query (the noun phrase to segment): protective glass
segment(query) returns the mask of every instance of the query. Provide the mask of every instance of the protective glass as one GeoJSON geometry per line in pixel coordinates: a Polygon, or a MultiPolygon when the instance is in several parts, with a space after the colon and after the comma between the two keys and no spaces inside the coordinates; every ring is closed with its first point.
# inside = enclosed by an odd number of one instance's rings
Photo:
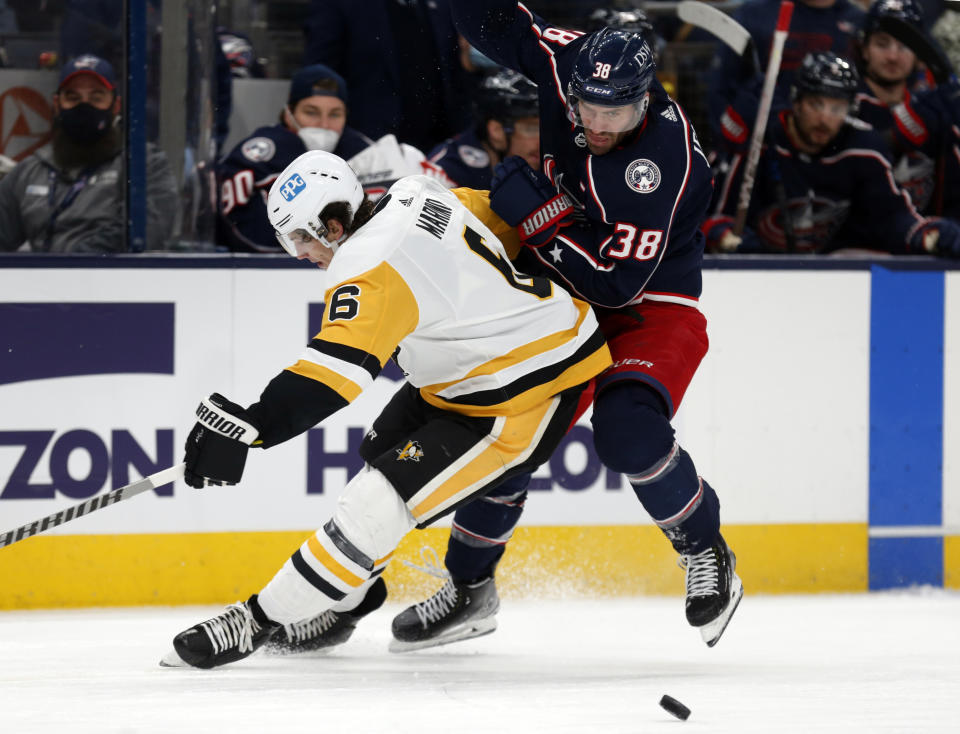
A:
{"type": "Polygon", "coordinates": [[[599,133],[620,133],[632,130],[641,123],[645,114],[649,101],[648,95],[633,103],[617,106],[606,106],[588,102],[571,93],[568,97],[567,113],[568,118],[578,126],[599,133]]]}

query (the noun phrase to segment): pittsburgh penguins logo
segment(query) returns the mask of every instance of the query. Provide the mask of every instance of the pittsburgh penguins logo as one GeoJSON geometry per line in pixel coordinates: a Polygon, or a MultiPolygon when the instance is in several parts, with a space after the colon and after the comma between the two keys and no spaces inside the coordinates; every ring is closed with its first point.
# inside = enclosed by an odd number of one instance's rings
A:
{"type": "Polygon", "coordinates": [[[642,194],[651,193],[657,189],[661,181],[661,174],[658,167],[651,161],[647,159],[639,159],[632,162],[627,168],[625,174],[625,179],[628,186],[632,189],[642,194]]]}
{"type": "Polygon", "coordinates": [[[421,445],[416,441],[410,440],[401,448],[396,450],[397,454],[397,461],[410,461],[419,462],[424,455],[421,445]]]}

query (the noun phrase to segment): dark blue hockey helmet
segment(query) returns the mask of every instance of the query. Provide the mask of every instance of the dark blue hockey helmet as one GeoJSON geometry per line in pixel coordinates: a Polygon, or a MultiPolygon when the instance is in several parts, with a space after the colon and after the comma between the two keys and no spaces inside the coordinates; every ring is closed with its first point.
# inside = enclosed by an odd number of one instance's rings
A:
{"type": "Polygon", "coordinates": [[[878,31],[884,31],[887,20],[901,21],[920,29],[923,25],[923,9],[917,0],[874,0],[867,11],[860,31],[859,38],[862,44],[870,35],[878,31]]]}
{"type": "Polygon", "coordinates": [[[620,9],[612,7],[600,7],[591,12],[588,18],[587,30],[592,31],[607,27],[620,30],[642,33],[646,39],[651,39],[654,33],[654,29],[645,12],[641,8],[625,9],[620,9]]]}
{"type": "Polygon", "coordinates": [[[475,102],[478,118],[484,122],[491,119],[508,124],[519,118],[532,117],[539,117],[539,108],[537,86],[523,75],[510,69],[501,69],[483,79],[476,93],[475,102]]]}
{"type": "Polygon", "coordinates": [[[845,99],[853,103],[859,83],[859,76],[854,66],[846,60],[829,52],[814,52],[806,55],[795,73],[791,91],[791,101],[796,101],[805,96],[817,95],[845,99]]]}
{"type": "Polygon", "coordinates": [[[591,34],[581,48],[575,61],[568,89],[568,107],[571,119],[578,125],[582,125],[578,108],[579,102],[606,107],[618,107],[637,104],[637,118],[633,124],[638,126],[643,118],[648,102],[647,94],[655,77],[656,65],[653,52],[642,35],[634,32],[605,28],[591,34]]]}

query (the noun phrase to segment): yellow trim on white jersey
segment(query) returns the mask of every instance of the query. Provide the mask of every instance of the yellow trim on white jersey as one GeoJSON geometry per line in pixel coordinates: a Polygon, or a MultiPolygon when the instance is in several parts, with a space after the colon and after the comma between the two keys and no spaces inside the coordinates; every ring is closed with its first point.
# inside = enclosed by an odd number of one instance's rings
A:
{"type": "Polygon", "coordinates": [[[500,240],[509,258],[513,260],[517,257],[522,248],[517,228],[508,224],[490,208],[489,199],[489,191],[464,188],[455,188],[450,191],[500,240]]]}
{"type": "Polygon", "coordinates": [[[543,278],[535,278],[515,271],[496,233],[516,240],[516,232],[490,210],[487,192],[451,191],[426,176],[410,176],[391,187],[386,205],[342,245],[331,262],[325,312],[322,328],[292,371],[323,383],[351,402],[374,378],[399,345],[398,363],[428,403],[474,417],[520,415],[562,391],[587,381],[610,365],[610,356],[591,308],[543,278]]]}

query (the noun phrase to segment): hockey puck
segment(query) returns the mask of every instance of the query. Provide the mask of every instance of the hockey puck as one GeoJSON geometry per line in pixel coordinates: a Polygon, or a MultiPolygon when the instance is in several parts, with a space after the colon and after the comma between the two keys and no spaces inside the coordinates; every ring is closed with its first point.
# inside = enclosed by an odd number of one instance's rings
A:
{"type": "Polygon", "coordinates": [[[682,703],[668,695],[663,695],[659,703],[661,707],[677,718],[684,721],[689,718],[691,711],[682,703]]]}

